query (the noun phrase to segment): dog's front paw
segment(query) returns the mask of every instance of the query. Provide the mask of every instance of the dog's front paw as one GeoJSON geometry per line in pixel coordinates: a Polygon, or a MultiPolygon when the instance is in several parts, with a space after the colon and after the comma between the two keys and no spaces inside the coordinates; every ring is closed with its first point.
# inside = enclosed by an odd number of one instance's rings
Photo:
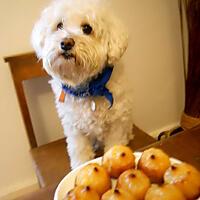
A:
{"type": "Polygon", "coordinates": [[[92,160],[94,158],[95,154],[93,152],[89,152],[85,153],[83,152],[78,155],[80,156],[72,156],[71,159],[71,168],[74,169],[83,164],[87,162],[88,161],[92,160]]]}
{"type": "Polygon", "coordinates": [[[89,140],[86,136],[80,133],[75,134],[77,135],[72,135],[68,137],[67,138],[67,143],[68,143],[67,147],[71,163],[71,168],[74,169],[84,163],[94,158],[95,154],[93,151],[92,145],[89,140]]]}

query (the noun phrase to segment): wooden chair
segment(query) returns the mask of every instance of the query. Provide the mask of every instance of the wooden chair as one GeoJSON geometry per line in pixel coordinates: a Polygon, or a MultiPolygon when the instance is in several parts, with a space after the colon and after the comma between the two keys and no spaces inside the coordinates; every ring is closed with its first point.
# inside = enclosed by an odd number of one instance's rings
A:
{"type": "MultiPolygon", "coordinates": [[[[26,53],[26,54],[14,56],[6,57],[4,62],[8,62],[11,72],[21,112],[25,126],[27,135],[30,145],[31,150],[30,151],[38,181],[41,187],[44,187],[58,182],[70,171],[69,158],[67,154],[66,147],[65,138],[40,146],[38,146],[34,132],[32,123],[24,92],[23,85],[23,81],[39,77],[48,76],[42,68],[42,64],[37,59],[34,53],[26,53]]],[[[136,127],[132,127],[135,134],[135,138],[130,145],[133,150],[140,148],[155,142],[155,140],[136,127]]]]}

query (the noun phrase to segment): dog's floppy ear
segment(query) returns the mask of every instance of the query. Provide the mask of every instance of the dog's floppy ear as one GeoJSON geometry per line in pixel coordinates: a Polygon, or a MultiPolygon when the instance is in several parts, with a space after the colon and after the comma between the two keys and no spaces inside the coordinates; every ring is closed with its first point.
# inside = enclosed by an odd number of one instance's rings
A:
{"type": "Polygon", "coordinates": [[[39,20],[34,26],[31,37],[31,42],[34,49],[38,57],[38,58],[42,58],[42,50],[44,43],[43,45],[44,41],[44,36],[45,34],[43,29],[42,27],[44,26],[41,26],[41,21],[39,20]]]}
{"type": "Polygon", "coordinates": [[[44,44],[45,37],[47,30],[48,27],[50,23],[50,20],[48,14],[51,8],[50,6],[46,8],[42,13],[39,20],[36,23],[33,28],[32,34],[31,37],[31,42],[34,49],[38,57],[38,58],[42,58],[42,51],[44,44]]]}
{"type": "Polygon", "coordinates": [[[108,27],[109,31],[108,32],[109,36],[108,37],[108,62],[109,64],[113,64],[120,59],[120,58],[124,53],[127,47],[128,43],[128,34],[124,26],[119,21],[112,19],[112,20],[108,27]]]}

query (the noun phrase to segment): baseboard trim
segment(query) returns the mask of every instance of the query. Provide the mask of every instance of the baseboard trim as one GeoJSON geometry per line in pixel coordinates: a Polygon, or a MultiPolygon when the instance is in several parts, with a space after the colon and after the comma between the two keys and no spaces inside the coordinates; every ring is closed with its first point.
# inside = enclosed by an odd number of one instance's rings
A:
{"type": "Polygon", "coordinates": [[[162,132],[167,131],[172,129],[177,128],[181,125],[180,124],[178,121],[177,123],[171,124],[158,129],[153,131],[149,133],[149,135],[157,139],[159,134],[162,132]]]}

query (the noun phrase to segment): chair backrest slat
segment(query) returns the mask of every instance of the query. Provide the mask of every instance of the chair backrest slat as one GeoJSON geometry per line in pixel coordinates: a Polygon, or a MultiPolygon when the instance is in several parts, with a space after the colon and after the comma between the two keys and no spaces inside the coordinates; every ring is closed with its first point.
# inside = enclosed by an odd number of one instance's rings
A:
{"type": "Polygon", "coordinates": [[[20,55],[14,56],[12,56],[4,58],[5,62],[8,62],[11,72],[16,91],[18,100],[19,102],[20,108],[25,126],[28,138],[31,148],[34,148],[38,146],[37,143],[33,128],[29,111],[27,103],[25,96],[23,85],[23,81],[32,79],[34,78],[47,76],[46,72],[44,71],[42,67],[42,63],[38,61],[35,54],[33,53],[29,53],[20,55]]]}

